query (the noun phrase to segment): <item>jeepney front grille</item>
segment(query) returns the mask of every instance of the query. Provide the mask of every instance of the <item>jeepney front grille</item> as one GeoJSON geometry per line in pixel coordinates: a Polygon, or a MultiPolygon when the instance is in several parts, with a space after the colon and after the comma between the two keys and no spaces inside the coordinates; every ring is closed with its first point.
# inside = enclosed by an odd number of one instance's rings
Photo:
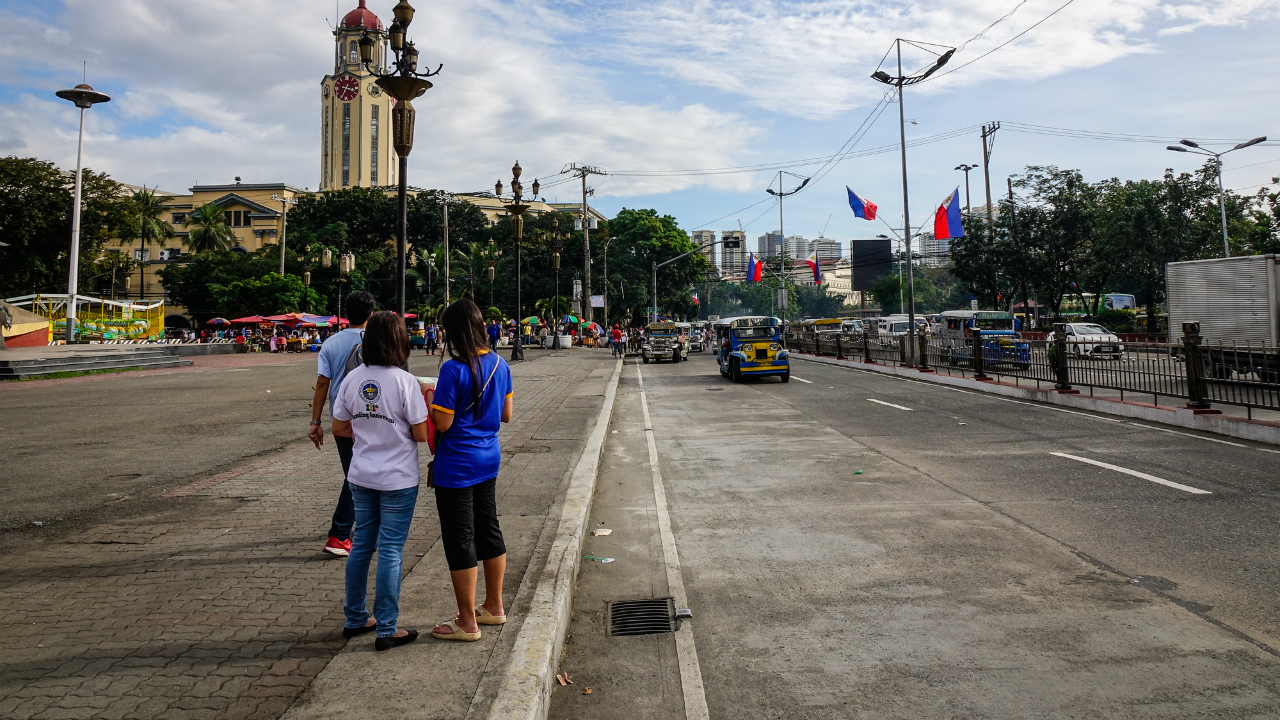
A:
{"type": "Polygon", "coordinates": [[[755,354],[755,358],[758,360],[765,360],[769,359],[769,352],[768,348],[761,347],[756,349],[755,354]]]}

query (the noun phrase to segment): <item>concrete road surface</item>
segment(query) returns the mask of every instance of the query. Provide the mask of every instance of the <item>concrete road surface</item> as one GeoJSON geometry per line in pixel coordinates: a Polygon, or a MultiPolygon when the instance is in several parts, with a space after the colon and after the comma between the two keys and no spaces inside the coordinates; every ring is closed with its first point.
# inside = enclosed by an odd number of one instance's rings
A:
{"type": "Polygon", "coordinates": [[[736,385],[719,376],[711,355],[693,353],[685,364],[627,365],[617,399],[591,524],[612,533],[587,538],[584,560],[563,667],[575,684],[555,688],[551,718],[1280,718],[1280,517],[1280,457],[1276,448],[796,360],[790,384],[765,379],[736,385]],[[671,596],[694,611],[675,633],[611,638],[605,628],[606,602],[671,596]]]}

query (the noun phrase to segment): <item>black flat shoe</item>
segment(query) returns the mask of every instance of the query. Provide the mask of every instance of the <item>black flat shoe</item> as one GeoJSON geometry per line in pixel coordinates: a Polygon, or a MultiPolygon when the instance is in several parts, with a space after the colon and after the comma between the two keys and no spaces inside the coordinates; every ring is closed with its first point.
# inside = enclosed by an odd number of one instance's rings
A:
{"type": "Polygon", "coordinates": [[[356,628],[351,628],[343,627],[343,634],[344,638],[348,639],[376,630],[376,624],[372,625],[369,625],[356,628]]]}
{"type": "Polygon", "coordinates": [[[380,637],[375,640],[375,651],[384,651],[396,647],[414,642],[417,638],[419,634],[416,630],[408,630],[407,635],[400,637],[380,637]]]}

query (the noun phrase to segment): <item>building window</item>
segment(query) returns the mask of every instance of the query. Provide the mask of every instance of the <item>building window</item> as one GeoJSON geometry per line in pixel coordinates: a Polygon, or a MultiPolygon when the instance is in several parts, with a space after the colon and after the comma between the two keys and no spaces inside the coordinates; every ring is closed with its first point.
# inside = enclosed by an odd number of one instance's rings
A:
{"type": "Polygon", "coordinates": [[[359,64],[358,42],[353,40],[349,44],[349,64],[359,64]]]}
{"type": "Polygon", "coordinates": [[[351,107],[350,103],[343,103],[342,154],[342,182],[343,186],[350,186],[350,142],[351,120],[351,107]]]}
{"type": "Polygon", "coordinates": [[[371,173],[370,177],[372,186],[378,186],[379,166],[378,168],[379,154],[378,144],[379,138],[379,105],[373,105],[371,109],[371,150],[370,157],[371,173]]]}
{"type": "Polygon", "coordinates": [[[322,183],[323,187],[328,188],[331,176],[331,172],[329,151],[331,147],[331,108],[327,107],[325,109],[323,133],[322,168],[322,183]]]}
{"type": "Polygon", "coordinates": [[[171,224],[176,225],[182,224],[185,220],[186,214],[184,213],[173,213],[172,215],[171,224]]]}

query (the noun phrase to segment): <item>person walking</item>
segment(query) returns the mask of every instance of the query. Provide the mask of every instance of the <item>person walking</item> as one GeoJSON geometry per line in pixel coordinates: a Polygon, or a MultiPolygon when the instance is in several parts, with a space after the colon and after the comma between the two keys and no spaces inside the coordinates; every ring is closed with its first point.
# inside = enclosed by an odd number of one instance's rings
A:
{"type": "Polygon", "coordinates": [[[429,355],[434,355],[437,347],[437,330],[436,325],[433,323],[426,328],[426,349],[429,355]]]}
{"type": "Polygon", "coordinates": [[[428,413],[425,397],[430,390],[402,368],[411,353],[405,322],[393,311],[381,311],[369,318],[361,349],[363,363],[349,371],[332,406],[334,438],[346,438],[354,444],[348,479],[355,510],[355,534],[345,571],[344,636],[348,638],[376,630],[375,650],[382,651],[415,641],[419,632],[398,628],[398,604],[401,582],[402,551],[410,528],[420,483],[418,444],[428,440],[428,413]],[[368,569],[375,550],[378,555],[373,616],[367,610],[368,569]]]}
{"type": "Polygon", "coordinates": [[[459,611],[454,619],[433,627],[432,636],[444,640],[473,641],[481,639],[480,625],[500,625],[506,622],[502,593],[506,561],[506,550],[496,509],[496,482],[502,459],[498,437],[500,424],[512,421],[513,391],[509,365],[496,353],[485,349],[485,330],[480,310],[471,300],[461,299],[448,306],[441,318],[446,332],[444,350],[450,357],[440,367],[436,392],[428,410],[438,432],[432,474],[442,534],[441,538],[459,611]],[[484,565],[485,599],[479,606],[475,605],[479,563],[484,565]]]}
{"type": "MultiPolygon", "coordinates": [[[[322,345],[318,357],[318,375],[313,397],[309,438],[319,450],[324,441],[324,432],[320,421],[325,400],[333,407],[346,372],[347,362],[354,348],[362,342],[365,325],[377,302],[368,291],[357,291],[345,300],[348,318],[352,325],[332,335],[322,345]]],[[[323,550],[331,554],[344,557],[349,555],[352,545],[351,537],[355,514],[350,486],[347,480],[352,456],[353,441],[348,437],[335,436],[334,441],[337,448],[344,475],[344,480],[332,518],[327,541],[323,550]]]]}
{"type": "Polygon", "coordinates": [[[501,331],[499,325],[496,320],[489,323],[487,330],[490,350],[496,353],[499,336],[501,331]]]}
{"type": "Polygon", "coordinates": [[[622,354],[622,337],[623,335],[618,325],[615,324],[613,328],[610,332],[612,355],[616,357],[622,354]]]}

